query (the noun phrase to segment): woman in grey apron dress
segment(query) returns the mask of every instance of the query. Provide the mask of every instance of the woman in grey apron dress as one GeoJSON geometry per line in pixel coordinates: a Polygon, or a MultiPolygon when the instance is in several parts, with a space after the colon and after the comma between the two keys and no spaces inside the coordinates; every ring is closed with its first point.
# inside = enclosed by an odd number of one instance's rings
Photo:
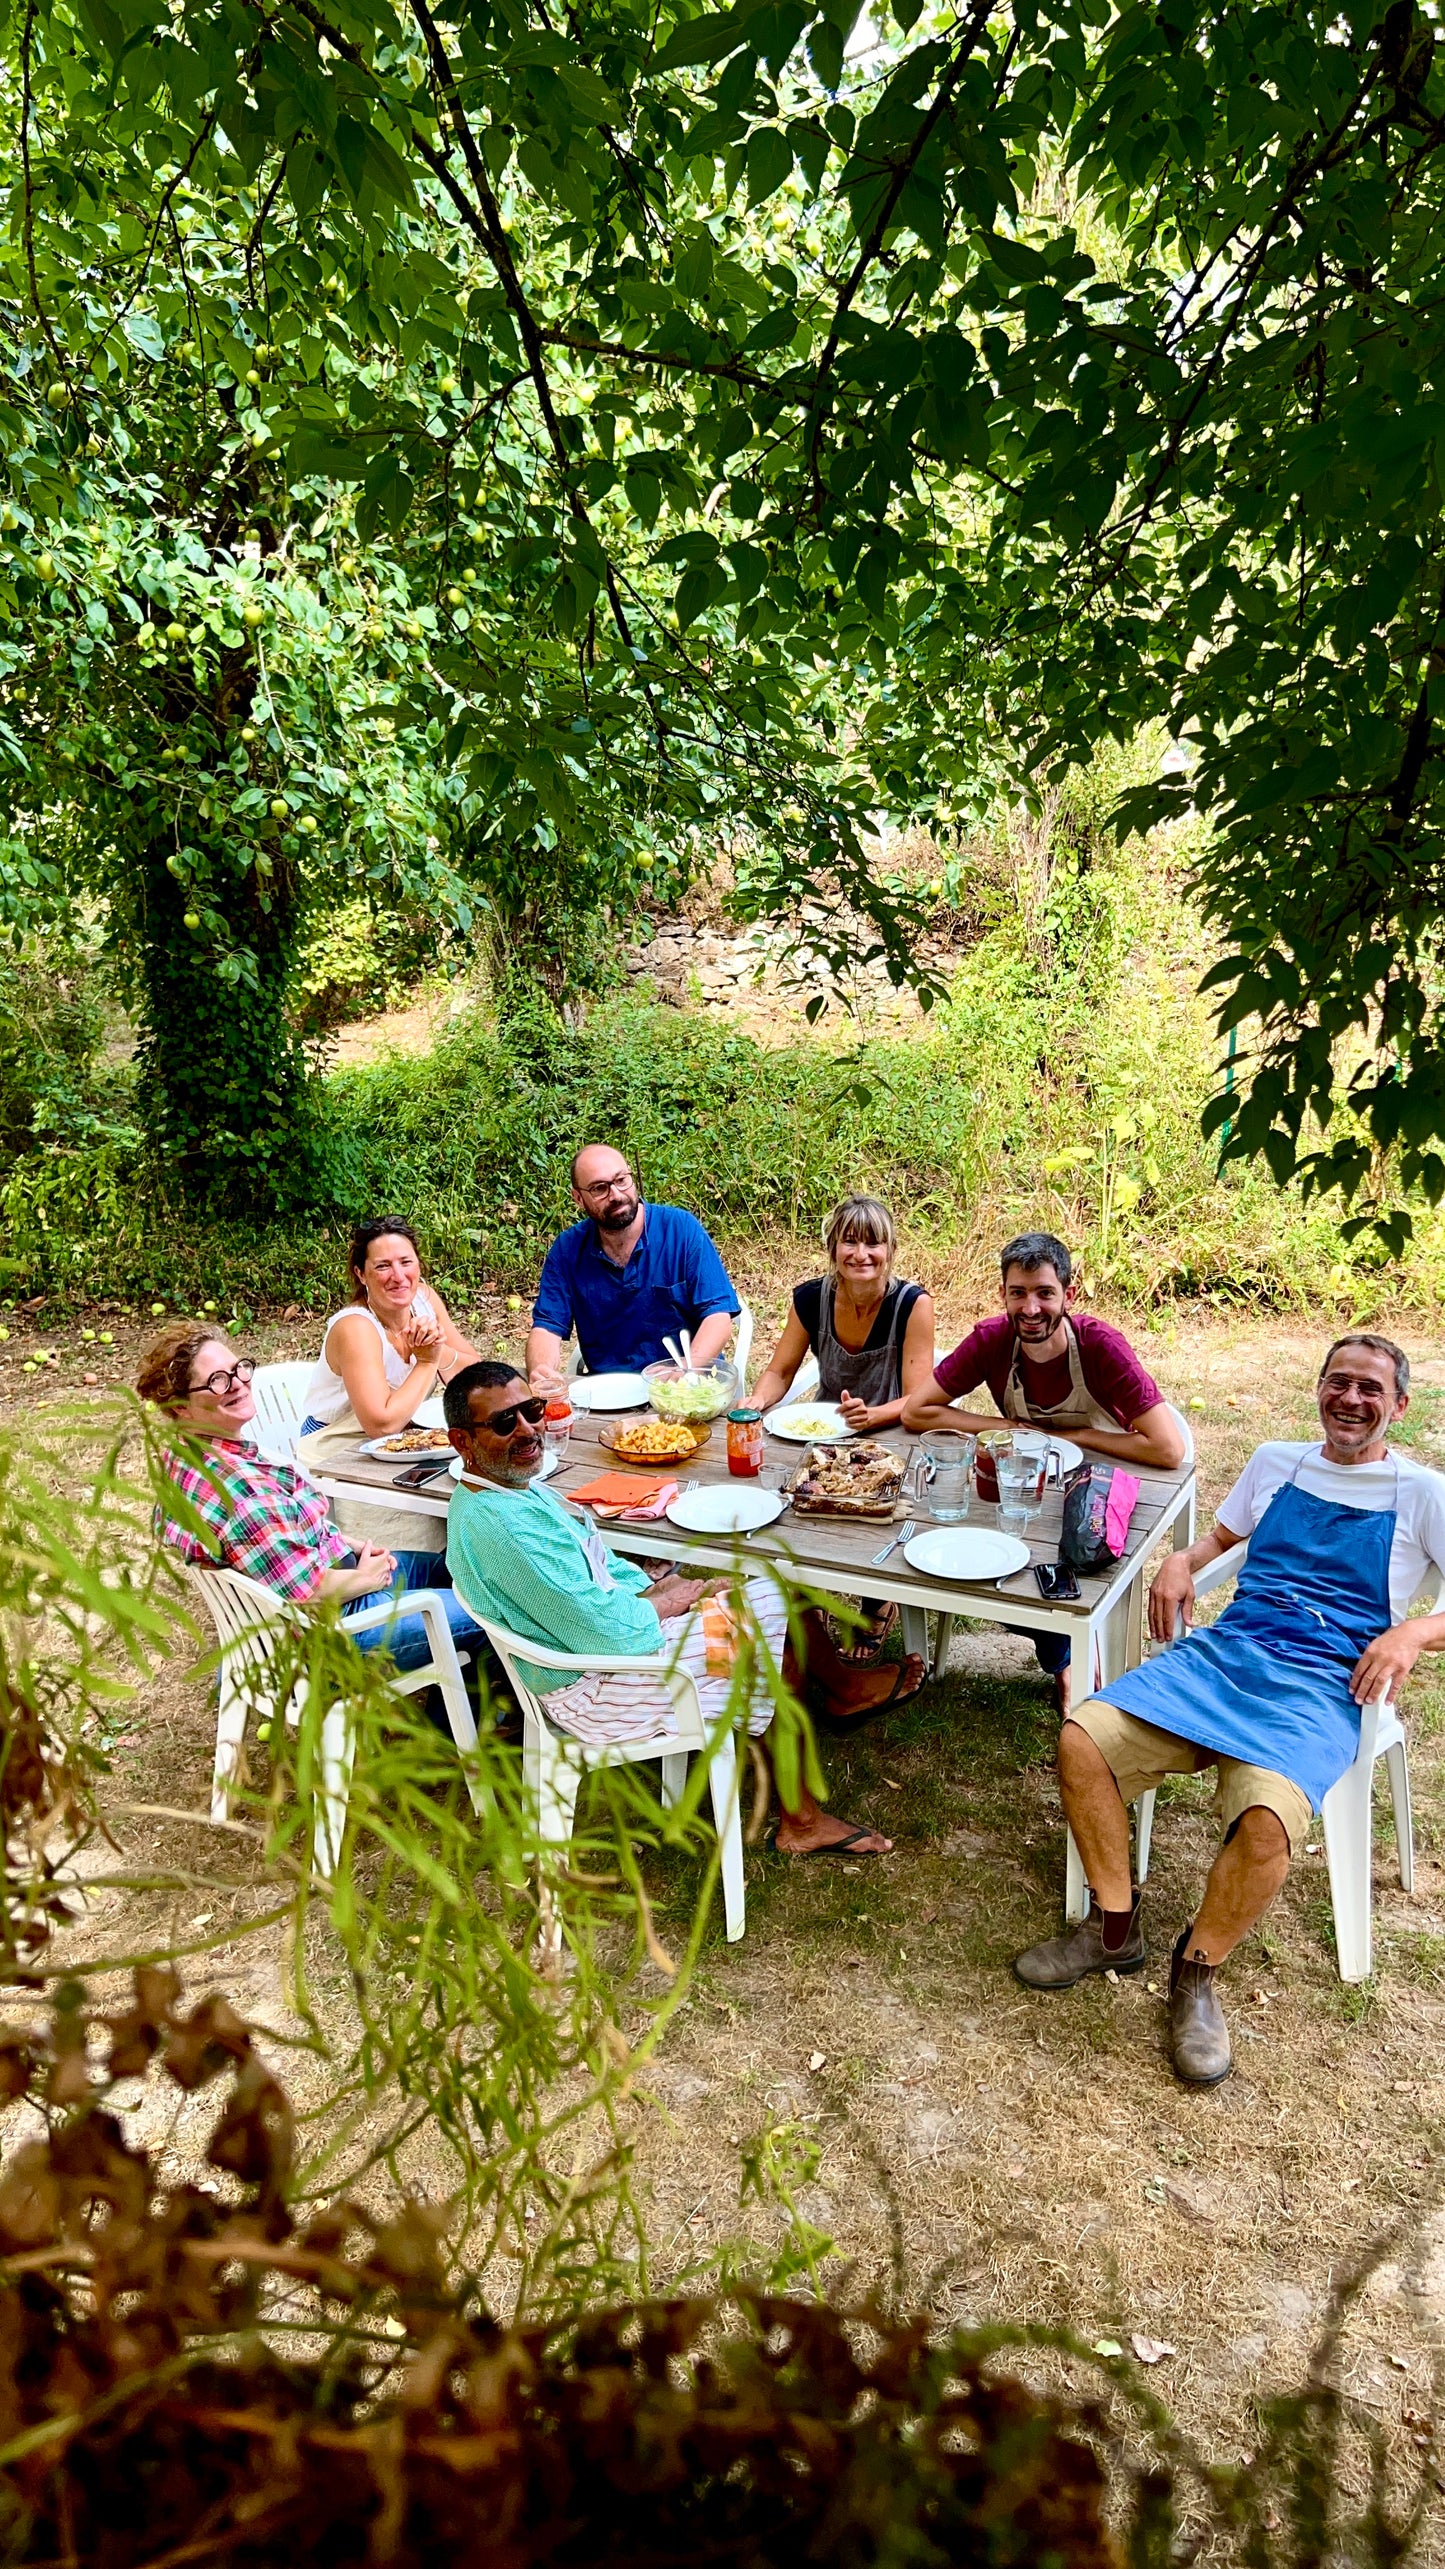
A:
{"type": "MultiPolygon", "coordinates": [[[[783,1402],[810,1352],[818,1363],[817,1400],[836,1403],[854,1432],[872,1432],[898,1424],[905,1397],[930,1379],[934,1362],[934,1310],[931,1296],[920,1286],[893,1277],[898,1232],[890,1209],[875,1197],[856,1195],[844,1199],[832,1213],[823,1233],[829,1271],[795,1288],[787,1324],[752,1398],[765,1411],[783,1402]]],[[[876,1659],[897,1612],[865,1598],[860,1603],[874,1621],[847,1655],[859,1663],[876,1659]]]]}
{"type": "Polygon", "coordinates": [[[810,1352],[819,1364],[817,1399],[839,1404],[851,1429],[871,1432],[897,1424],[905,1396],[929,1381],[934,1361],[934,1310],[931,1296],[920,1286],[893,1277],[898,1232],[890,1209],[874,1197],[861,1195],[846,1197],[831,1214],[824,1236],[829,1271],[796,1287],[787,1323],[752,1397],[764,1411],[782,1403],[810,1352]]]}

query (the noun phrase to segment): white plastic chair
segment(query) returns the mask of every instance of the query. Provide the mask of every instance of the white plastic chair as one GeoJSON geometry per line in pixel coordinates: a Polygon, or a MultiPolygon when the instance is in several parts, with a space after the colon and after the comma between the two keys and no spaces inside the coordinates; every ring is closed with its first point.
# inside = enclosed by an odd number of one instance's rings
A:
{"type": "MultiPolygon", "coordinates": [[[[190,1565],[188,1574],[211,1618],[220,1647],[218,1716],[210,1818],[218,1823],[227,1819],[230,1794],[239,1769],[248,1715],[273,1720],[277,1709],[273,1654],[276,1632],[294,1613],[286,1600],[240,1573],[220,1567],[190,1565]]],[[[430,1637],[431,1656],[422,1668],[392,1674],[393,1689],[408,1696],[434,1684],[441,1690],[454,1742],[465,1759],[476,1745],[476,1727],[461,1671],[469,1655],[457,1653],[440,1590],[410,1591],[409,1609],[419,1609],[430,1637]]],[[[320,1834],[324,1871],[332,1872],[339,1856],[354,1751],[344,1705],[336,1704],[326,1715],[321,1733],[322,1823],[320,1834]]],[[[353,1634],[389,1621],[394,1605],[389,1595],[346,1618],[345,1629],[353,1634]]],[[[297,1727],[300,1713],[294,1690],[283,1711],[288,1727],[297,1727]]],[[[475,1810],[483,1806],[473,1773],[467,1772],[468,1790],[475,1810]]]]}
{"type": "Polygon", "coordinates": [[[740,1388],[745,1394],[755,1329],[754,1314],[746,1301],[740,1299],[740,1307],[735,1324],[732,1360],[738,1369],[740,1388]]]}
{"type": "MultiPolygon", "coordinates": [[[[1414,1889],[1413,1826],[1406,1735],[1386,1692],[1361,1709],[1359,1749],[1355,1761],[1324,1797],[1321,1818],[1330,1882],[1339,1975],[1344,1983],[1368,1979],[1372,1965],[1372,1819],[1374,1768],[1380,1758],[1386,1761],[1395,1821],[1401,1888],[1408,1896],[1414,1889]]],[[[1088,1912],[1088,1888],[1071,1830],[1066,1832],[1066,1920],[1072,1925],[1088,1912]]],[[[1248,1550],[1243,1544],[1195,1574],[1196,1601],[1236,1577],[1248,1550]]],[[[1155,1800],[1152,1788],[1136,1802],[1136,1879],[1141,1885],[1147,1876],[1155,1800]]],[[[1183,1638],[1185,1628],[1180,1615],[1170,1645],[1183,1638]]],[[[1433,1608],[1434,1599],[1416,1599],[1433,1608]]]]}
{"type": "Polygon", "coordinates": [[[315,1369],[311,1362],[295,1360],[258,1367],[251,1384],[255,1408],[254,1438],[258,1452],[269,1461],[294,1462],[297,1434],[303,1417],[305,1392],[315,1369]]]}
{"type": "Polygon", "coordinates": [[[710,1752],[709,1784],[720,1851],[727,1941],[739,1941],[745,1933],[745,1898],[739,1779],[734,1738],[729,1727],[708,1738],[694,1679],[665,1655],[647,1658],[580,1656],[559,1652],[514,1633],[468,1607],[497,1654],[523,1715],[523,1775],[543,1846],[566,1847],[571,1840],[577,1795],[583,1773],[601,1766],[653,1762],[660,1764],[663,1806],[673,1808],[685,1791],[689,1755],[710,1752]],[[591,1746],[563,1734],[546,1719],[546,1698],[528,1684],[523,1665],[580,1675],[617,1671],[631,1675],[656,1674],[673,1701],[676,1730],[662,1737],[591,1746]]]}

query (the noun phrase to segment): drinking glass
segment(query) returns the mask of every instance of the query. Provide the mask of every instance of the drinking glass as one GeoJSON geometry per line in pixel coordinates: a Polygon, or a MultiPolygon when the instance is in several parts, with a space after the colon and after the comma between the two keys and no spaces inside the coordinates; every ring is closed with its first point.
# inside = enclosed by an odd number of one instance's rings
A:
{"type": "Polygon", "coordinates": [[[999,1496],[996,1520],[1000,1529],[1018,1533],[1025,1531],[1033,1512],[1029,1503],[1029,1494],[1036,1475],[1036,1463],[1030,1458],[1011,1451],[996,1456],[999,1496]]]}

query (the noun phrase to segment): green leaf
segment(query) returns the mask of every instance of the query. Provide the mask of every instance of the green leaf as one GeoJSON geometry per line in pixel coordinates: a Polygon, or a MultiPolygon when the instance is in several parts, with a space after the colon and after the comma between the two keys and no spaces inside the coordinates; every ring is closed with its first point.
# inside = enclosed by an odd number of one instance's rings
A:
{"type": "Polygon", "coordinates": [[[674,611],[680,628],[686,630],[727,587],[726,575],[716,563],[700,562],[688,568],[679,582],[674,598],[674,611]]]}
{"type": "Polygon", "coordinates": [[[793,149],[785,134],[770,125],[755,128],[748,142],[746,156],[749,204],[756,205],[771,195],[790,174],[793,166],[793,149]]]}

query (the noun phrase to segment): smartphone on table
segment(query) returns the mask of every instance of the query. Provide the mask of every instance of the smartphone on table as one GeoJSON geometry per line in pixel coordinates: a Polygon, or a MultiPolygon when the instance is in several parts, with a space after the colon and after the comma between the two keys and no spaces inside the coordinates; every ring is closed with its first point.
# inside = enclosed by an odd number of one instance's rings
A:
{"type": "Polygon", "coordinates": [[[1035,1579],[1041,1594],[1048,1602],[1076,1601],[1080,1595],[1078,1580],[1069,1566],[1061,1561],[1053,1563],[1037,1563],[1033,1565],[1035,1579]]]}

